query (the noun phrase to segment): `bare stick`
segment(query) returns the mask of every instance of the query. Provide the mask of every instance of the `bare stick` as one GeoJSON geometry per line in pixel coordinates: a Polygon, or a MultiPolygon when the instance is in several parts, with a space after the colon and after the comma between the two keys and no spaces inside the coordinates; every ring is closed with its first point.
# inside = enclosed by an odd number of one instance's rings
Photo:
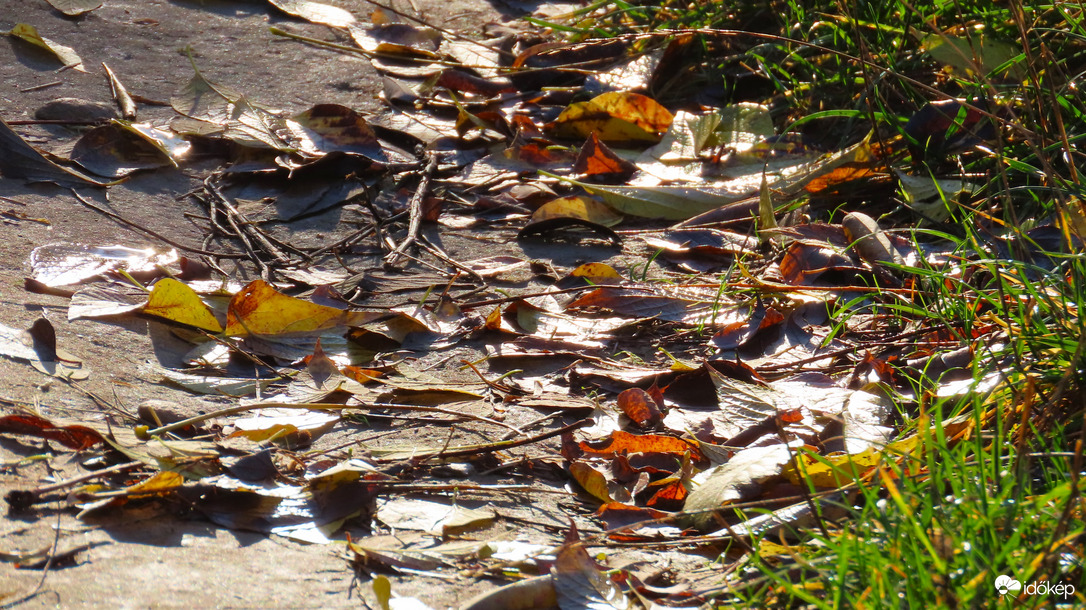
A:
{"type": "Polygon", "coordinates": [[[226,258],[238,258],[238,255],[219,253],[191,247],[181,244],[157,232],[142,226],[119,215],[111,211],[101,207],[80,195],[76,190],[70,189],[73,194],[83,205],[117,221],[122,224],[152,237],[160,240],[169,245],[179,249],[197,254],[226,258]]]}
{"type": "Polygon", "coordinates": [[[409,203],[409,220],[408,233],[404,240],[387,255],[384,262],[386,267],[394,267],[409,247],[417,241],[422,219],[422,204],[428,192],[431,179],[438,166],[439,158],[436,153],[431,152],[427,154],[429,158],[427,164],[423,170],[421,180],[409,203]]]}

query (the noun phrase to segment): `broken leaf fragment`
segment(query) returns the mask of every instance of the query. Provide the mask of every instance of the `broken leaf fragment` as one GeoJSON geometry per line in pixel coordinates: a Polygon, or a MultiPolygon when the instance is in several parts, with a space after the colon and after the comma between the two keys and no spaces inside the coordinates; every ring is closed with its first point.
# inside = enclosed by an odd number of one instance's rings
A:
{"type": "Polygon", "coordinates": [[[86,72],[81,59],[77,53],[71,48],[41,36],[37,29],[33,26],[25,23],[18,23],[9,31],[7,35],[17,38],[51,54],[62,63],[64,67],[70,66],[81,72],[86,72]]]}
{"type": "Polygon", "coordinates": [[[595,133],[604,142],[657,142],[670,126],[674,116],[669,111],[653,99],[641,94],[625,92],[608,92],[600,95],[587,102],[576,102],[565,109],[549,128],[556,137],[586,138],[595,133]]]}

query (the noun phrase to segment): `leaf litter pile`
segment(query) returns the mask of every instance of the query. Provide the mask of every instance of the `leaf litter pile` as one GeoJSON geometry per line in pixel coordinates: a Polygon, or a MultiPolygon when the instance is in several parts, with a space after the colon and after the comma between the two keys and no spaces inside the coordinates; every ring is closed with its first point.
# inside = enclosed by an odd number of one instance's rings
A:
{"type": "MultiPolygon", "coordinates": [[[[172,119],[143,122],[121,76],[104,67],[121,114],[91,119],[61,153],[43,153],[0,121],[0,169],[5,177],[66,186],[77,201],[141,232],[151,247],[53,242],[28,253],[27,291],[69,297],[68,320],[147,318],[154,342],[174,360],[146,364],[145,377],[204,397],[219,409],[200,413],[163,401],[146,401],[135,412],[113,405],[101,420],[55,422],[25,408],[0,417],[0,434],[44,438],[53,453],[76,452],[85,475],[7,494],[11,511],[26,514],[46,505],[70,506],[86,523],[181,513],[222,526],[342,548],[346,563],[388,604],[388,572],[435,579],[448,587],[490,578],[495,588],[463,608],[501,608],[526,597],[537,607],[695,607],[743,581],[754,535],[778,540],[797,528],[832,527],[834,505],[857,501],[854,480],[874,481],[921,446],[917,434],[900,437],[901,421],[926,401],[977,390],[973,367],[1001,368],[990,356],[1009,331],[998,319],[959,328],[896,314],[926,301],[921,267],[968,289],[961,253],[937,235],[888,230],[873,219],[901,199],[913,224],[942,221],[946,192],[968,202],[972,185],[916,170],[916,157],[974,153],[998,136],[967,102],[935,102],[919,110],[906,127],[912,142],[874,132],[836,149],[782,127],[766,104],[654,99],[689,54],[693,37],[678,35],[565,43],[524,30],[479,43],[378,9],[366,24],[347,11],[306,1],[270,1],[288,15],[330,26],[328,41],[273,30],[299,44],[367,57],[383,78],[384,113],[365,117],[345,105],[319,104],[294,116],[212,77],[214,66],[199,66],[170,101],[172,119]],[[196,158],[220,160],[198,189],[177,196],[207,232],[203,244],[182,244],[127,220],[101,201],[102,192],[134,173],[191,166],[196,158]],[[586,251],[599,258],[565,268],[525,254],[529,248],[586,251]],[[367,543],[370,535],[398,532],[396,545],[367,543]],[[331,214],[334,224],[316,235],[307,225],[331,214]]],[[[27,330],[0,326],[0,353],[74,385],[93,373],[43,318],[27,330]]],[[[65,66],[86,70],[76,52],[19,23],[8,35],[48,50],[65,66]]],[[[967,417],[942,427],[947,438],[968,439],[983,420],[967,417]]],[[[1040,227],[1033,243],[1059,243],[1060,229],[1040,227]]],[[[777,561],[792,561],[797,550],[780,544],[777,561]]],[[[993,246],[1011,247],[993,231],[993,246]]]]}

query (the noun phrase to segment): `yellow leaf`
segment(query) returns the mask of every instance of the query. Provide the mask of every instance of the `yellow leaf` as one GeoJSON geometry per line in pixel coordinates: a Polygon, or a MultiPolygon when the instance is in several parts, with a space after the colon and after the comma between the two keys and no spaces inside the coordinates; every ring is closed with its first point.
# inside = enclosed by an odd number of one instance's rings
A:
{"type": "Polygon", "coordinates": [[[783,476],[794,484],[800,485],[807,481],[820,488],[836,488],[853,481],[858,477],[887,460],[903,454],[909,454],[919,444],[919,438],[914,436],[909,438],[889,444],[884,450],[879,451],[869,448],[857,454],[838,453],[822,457],[818,459],[809,454],[799,453],[782,471],[783,476]],[[803,461],[802,468],[798,462],[803,461]]]}
{"type": "Polygon", "coordinates": [[[143,309],[143,313],[152,315],[205,330],[214,333],[219,333],[223,331],[223,327],[207,305],[201,300],[194,290],[181,282],[171,278],[163,278],[154,285],[147,303],[143,309]]]}
{"type": "Polygon", "coordinates": [[[550,127],[553,134],[559,137],[586,138],[595,132],[601,140],[611,142],[645,141],[658,142],[671,125],[673,115],[653,99],[640,94],[627,92],[609,92],[600,95],[587,102],[577,102],[567,107],[550,127]]]}
{"type": "Polygon", "coordinates": [[[227,323],[225,334],[229,336],[299,334],[313,333],[341,326],[359,326],[387,318],[387,314],[375,312],[354,312],[320,305],[282,294],[262,280],[255,280],[235,295],[228,306],[227,323]]]}
{"type": "Polygon", "coordinates": [[[185,481],[183,475],[177,472],[171,471],[163,471],[135,485],[128,487],[125,491],[130,494],[143,493],[152,494],[176,488],[182,485],[185,481]]]}
{"type": "Polygon", "coordinates": [[[53,55],[66,66],[71,66],[81,72],[86,72],[80,57],[73,49],[41,36],[34,26],[24,23],[20,23],[11,28],[9,34],[37,47],[53,55]]]}
{"type": "Polygon", "coordinates": [[[585,197],[572,196],[559,198],[544,204],[533,213],[530,222],[537,222],[553,218],[577,218],[605,226],[614,226],[620,223],[624,217],[605,204],[585,197]]]}
{"type": "Polygon", "coordinates": [[[610,266],[604,263],[586,263],[579,266],[570,272],[570,276],[577,277],[585,277],[595,281],[606,279],[621,279],[622,276],[610,266]]]}
{"type": "Polygon", "coordinates": [[[604,475],[585,462],[579,461],[571,463],[569,468],[570,473],[586,492],[605,503],[611,501],[606,478],[604,475]]]}

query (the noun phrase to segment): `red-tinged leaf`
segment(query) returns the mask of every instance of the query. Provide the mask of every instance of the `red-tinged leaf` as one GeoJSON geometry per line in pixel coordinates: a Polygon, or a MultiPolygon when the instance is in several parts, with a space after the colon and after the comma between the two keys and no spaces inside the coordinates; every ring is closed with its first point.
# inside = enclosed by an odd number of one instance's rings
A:
{"type": "MultiPolygon", "coordinates": [[[[661,510],[680,510],[688,494],[688,491],[679,478],[674,479],[659,487],[649,500],[646,503],[647,506],[661,510]]],[[[660,484],[653,484],[649,486],[650,491],[660,484]]]]}
{"type": "Polygon", "coordinates": [[[597,133],[593,132],[580,151],[572,170],[593,182],[612,184],[625,183],[638,169],[636,165],[621,158],[608,147],[601,142],[597,133]]]}
{"type": "Polygon", "coordinates": [[[532,142],[525,144],[511,147],[505,151],[505,156],[511,159],[516,159],[540,168],[568,166],[574,159],[567,149],[548,146],[532,142]]]}
{"type": "Polygon", "coordinates": [[[18,434],[38,437],[58,442],[71,449],[79,451],[87,449],[105,441],[98,432],[88,427],[76,425],[58,427],[48,420],[34,415],[13,415],[0,417],[0,433],[18,434]]]}
{"type": "Polygon", "coordinates": [[[790,409],[778,412],[777,417],[783,423],[798,423],[804,420],[804,415],[801,409],[790,409]]]}
{"type": "Polygon", "coordinates": [[[712,344],[720,350],[731,350],[742,346],[749,342],[755,335],[764,330],[775,327],[785,321],[784,315],[772,307],[766,307],[763,303],[759,302],[751,316],[747,320],[724,325],[711,339],[712,344]]]}
{"type": "Polygon", "coordinates": [[[849,257],[839,252],[825,243],[797,241],[790,244],[779,266],[780,273],[785,283],[793,285],[819,285],[827,282],[848,285],[855,274],[867,272],[865,268],[858,265],[849,257]],[[836,272],[832,274],[826,274],[830,271],[836,272]]]}
{"type": "Polygon", "coordinates": [[[363,368],[351,365],[343,367],[341,371],[344,375],[361,383],[366,383],[385,376],[384,371],[363,368]]]}
{"type": "Polygon", "coordinates": [[[492,97],[504,93],[509,93],[517,91],[511,83],[498,80],[490,80],[478,77],[458,69],[446,69],[439,75],[435,85],[456,91],[492,97]]]}
{"type": "Polygon", "coordinates": [[[806,184],[804,188],[810,194],[823,197],[840,196],[848,194],[855,194],[862,188],[868,188],[876,184],[887,184],[891,178],[889,174],[881,171],[870,162],[864,163],[851,163],[840,166],[825,174],[815,177],[806,184]]]}
{"type": "Polygon", "coordinates": [[[639,522],[669,518],[669,514],[660,510],[635,506],[617,502],[610,502],[600,507],[597,511],[597,515],[604,523],[607,530],[629,526],[639,522]]]}
{"type": "Polygon", "coordinates": [[[637,388],[631,388],[620,393],[618,397],[618,406],[628,418],[642,428],[656,428],[662,422],[662,414],[652,396],[644,390],[637,388]]]}
{"type": "Polygon", "coordinates": [[[524,140],[543,137],[543,133],[539,126],[534,123],[530,117],[524,114],[514,114],[509,120],[511,126],[516,132],[519,139],[524,140]]]}
{"type": "Polygon", "coordinates": [[[579,443],[580,449],[586,453],[600,455],[618,455],[636,453],[660,453],[682,455],[689,452],[695,461],[703,459],[701,453],[696,444],[682,439],[655,434],[637,435],[621,431],[613,431],[609,438],[596,441],[583,441],[579,443]]]}

